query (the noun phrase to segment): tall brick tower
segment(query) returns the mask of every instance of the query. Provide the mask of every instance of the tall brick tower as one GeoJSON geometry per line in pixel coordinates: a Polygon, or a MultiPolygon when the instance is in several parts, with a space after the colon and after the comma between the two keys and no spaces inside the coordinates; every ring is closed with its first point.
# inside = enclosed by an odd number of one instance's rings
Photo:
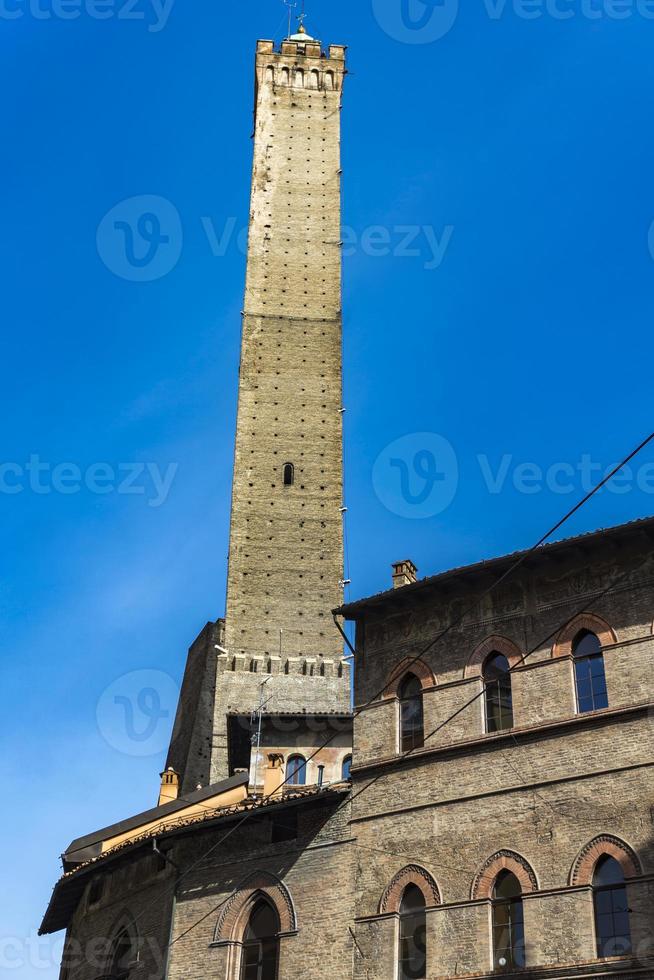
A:
{"type": "Polygon", "coordinates": [[[348,710],[349,706],[349,670],[329,611],[341,603],[343,570],[342,517],[342,448],[340,111],[345,67],[345,47],[332,45],[327,52],[302,29],[275,49],[274,41],[257,42],[254,152],[232,501],[226,619],[207,626],[191,649],[168,762],[182,774],[182,791],[228,776],[227,713],[249,713],[257,704],[263,674],[271,675],[266,690],[268,712],[348,710]]]}

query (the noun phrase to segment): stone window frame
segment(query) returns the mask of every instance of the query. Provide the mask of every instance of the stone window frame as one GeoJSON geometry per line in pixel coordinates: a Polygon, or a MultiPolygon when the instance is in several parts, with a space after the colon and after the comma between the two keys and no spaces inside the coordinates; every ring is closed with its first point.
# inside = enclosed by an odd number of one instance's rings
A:
{"type": "Polygon", "coordinates": [[[602,648],[618,642],[617,635],[611,626],[601,617],[596,614],[587,612],[576,615],[558,634],[553,644],[551,654],[552,659],[572,656],[572,645],[575,638],[581,630],[586,630],[598,636],[602,648]]]}
{"type": "Polygon", "coordinates": [[[626,880],[639,877],[643,874],[641,861],[633,848],[624,841],[611,834],[602,834],[595,837],[584,846],[575,859],[571,868],[569,878],[569,886],[592,886],[594,873],[598,862],[604,857],[612,857],[620,864],[626,880]]]}
{"type": "Polygon", "coordinates": [[[471,900],[491,900],[496,881],[500,873],[505,870],[511,872],[517,879],[521,886],[523,895],[540,891],[537,877],[531,864],[520,853],[507,849],[502,849],[489,857],[484,863],[476,875],[471,886],[471,900]]]}
{"type": "Polygon", "coordinates": [[[398,690],[405,677],[409,673],[413,674],[419,681],[423,691],[437,686],[438,682],[435,675],[427,663],[420,658],[406,657],[389,672],[382,696],[382,700],[398,699],[398,690]]]}
{"type": "Polygon", "coordinates": [[[486,638],[475,647],[464,669],[464,678],[483,677],[483,667],[486,660],[491,653],[496,652],[506,656],[511,670],[524,660],[524,655],[515,642],[499,634],[495,634],[486,638]]]}
{"type": "Polygon", "coordinates": [[[246,876],[235,889],[224,905],[214,931],[213,947],[228,946],[235,947],[240,952],[243,937],[252,909],[259,899],[266,899],[275,909],[279,918],[280,926],[279,938],[296,935],[298,931],[296,911],[290,892],[283,882],[273,874],[265,871],[256,871],[246,876]]]}
{"type": "Polygon", "coordinates": [[[441,892],[435,878],[423,867],[416,864],[410,864],[401,869],[392,879],[382,894],[379,904],[379,915],[395,913],[399,915],[401,900],[408,885],[415,885],[421,892],[425,900],[426,909],[434,908],[442,904],[441,892]]]}
{"type": "Polygon", "coordinates": [[[112,968],[117,944],[123,934],[128,933],[135,953],[134,966],[138,966],[141,954],[141,941],[135,918],[128,909],[123,909],[115,920],[108,933],[109,937],[106,944],[105,963],[104,972],[108,978],[113,976],[112,968]]]}

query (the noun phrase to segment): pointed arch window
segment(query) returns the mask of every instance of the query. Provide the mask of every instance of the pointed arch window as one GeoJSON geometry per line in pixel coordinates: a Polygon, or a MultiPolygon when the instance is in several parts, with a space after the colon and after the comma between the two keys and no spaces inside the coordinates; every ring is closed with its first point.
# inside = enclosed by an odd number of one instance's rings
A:
{"type": "Polygon", "coordinates": [[[276,911],[270,903],[264,899],[260,899],[253,907],[243,938],[242,963],[240,980],[277,980],[278,974],[279,945],[278,936],[280,929],[279,919],[276,911]]]}
{"type": "Polygon", "coordinates": [[[294,755],[289,757],[286,768],[286,780],[289,785],[306,785],[306,759],[301,755],[294,755]]]}
{"type": "Polygon", "coordinates": [[[409,884],[404,891],[399,910],[399,957],[398,970],[399,980],[421,980],[427,976],[426,921],[426,906],[424,897],[420,889],[415,884],[409,884]]]}
{"type": "Polygon", "coordinates": [[[601,958],[629,954],[632,950],[629,910],[623,870],[619,862],[613,856],[607,855],[599,860],[593,876],[593,889],[597,951],[597,956],[601,958]]]}
{"type": "Polygon", "coordinates": [[[413,749],[420,748],[424,745],[424,716],[422,686],[420,680],[413,673],[408,673],[404,678],[398,690],[400,717],[400,746],[402,752],[407,752],[413,749]]]}
{"type": "Polygon", "coordinates": [[[123,929],[118,935],[112,947],[109,977],[113,980],[126,980],[130,976],[130,972],[137,959],[137,951],[135,942],[133,936],[128,929],[123,929]]]}
{"type": "Polygon", "coordinates": [[[525,950],[524,917],[521,885],[516,876],[508,870],[504,870],[497,877],[493,891],[492,900],[493,943],[495,969],[505,970],[525,966],[525,950]]]}
{"type": "Polygon", "coordinates": [[[295,478],[294,466],[292,463],[288,462],[284,464],[283,471],[283,485],[288,488],[294,484],[294,476],[295,478]]]}
{"type": "Polygon", "coordinates": [[[572,645],[572,652],[574,661],[577,708],[579,713],[584,713],[609,707],[603,655],[601,642],[596,634],[587,630],[581,630],[574,639],[572,645]]]}
{"type": "Polygon", "coordinates": [[[492,652],[484,663],[483,674],[485,697],[486,731],[490,733],[507,730],[513,727],[512,681],[509,661],[502,653],[492,652]]]}

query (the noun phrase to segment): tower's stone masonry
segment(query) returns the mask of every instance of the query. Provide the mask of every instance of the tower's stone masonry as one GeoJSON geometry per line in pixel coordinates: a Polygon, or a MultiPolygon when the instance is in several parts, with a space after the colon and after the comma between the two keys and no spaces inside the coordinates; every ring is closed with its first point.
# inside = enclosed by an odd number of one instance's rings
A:
{"type": "Polygon", "coordinates": [[[257,42],[254,153],[231,520],[226,621],[208,625],[191,648],[167,765],[180,772],[183,793],[229,776],[227,714],[248,714],[257,706],[264,679],[267,712],[342,712],[350,709],[349,663],[342,659],[343,645],[330,611],[342,601],[343,553],[342,516],[342,385],[340,115],[346,48],[331,45],[328,56],[307,35],[305,41],[285,40],[277,52],[272,41],[257,42]]]}
{"type": "Polygon", "coordinates": [[[231,654],[250,656],[338,656],[343,646],[328,611],[339,603],[343,569],[342,522],[341,263],[340,226],[340,103],[344,70],[344,48],[331,46],[329,59],[321,55],[320,43],[285,41],[277,54],[272,42],[260,41],[257,47],[255,137],[246,290],[243,323],[227,598],[226,645],[231,654]],[[284,485],[284,466],[291,466],[292,485],[284,485]]]}

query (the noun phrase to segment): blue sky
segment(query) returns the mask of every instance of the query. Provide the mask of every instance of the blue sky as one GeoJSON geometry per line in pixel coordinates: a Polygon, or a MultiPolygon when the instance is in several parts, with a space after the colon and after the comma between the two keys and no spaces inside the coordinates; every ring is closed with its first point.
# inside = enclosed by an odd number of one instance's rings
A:
{"type": "MultiPolygon", "coordinates": [[[[255,38],[282,37],[282,0],[253,0],[247,5],[172,2],[170,9],[139,0],[127,20],[124,0],[1,0],[0,49],[2,88],[3,285],[0,606],[2,633],[4,841],[0,966],[21,980],[55,977],[56,944],[32,941],[59,868],[57,856],[73,837],[153,804],[186,647],[205,623],[223,612],[244,254],[234,240],[248,220],[253,62],[255,38]],[[169,233],[168,256],[155,279],[120,265],[102,220],[115,207],[127,222],[146,198],[164,225],[144,225],[147,236],[169,233]],[[156,734],[138,744],[123,737],[105,708],[119,678],[123,690],[155,689],[161,700],[146,702],[156,734]],[[157,491],[151,475],[173,481],[157,491]]],[[[410,556],[424,574],[528,546],[582,495],[584,481],[617,461],[652,428],[648,374],[654,306],[654,263],[648,242],[654,218],[651,21],[644,0],[556,0],[504,3],[406,0],[310,1],[308,27],[325,41],[350,45],[344,124],[346,470],[351,598],[389,586],[391,561],[410,556]]],[[[654,512],[651,450],[613,491],[600,494],[568,524],[571,534],[654,512]]]]}

